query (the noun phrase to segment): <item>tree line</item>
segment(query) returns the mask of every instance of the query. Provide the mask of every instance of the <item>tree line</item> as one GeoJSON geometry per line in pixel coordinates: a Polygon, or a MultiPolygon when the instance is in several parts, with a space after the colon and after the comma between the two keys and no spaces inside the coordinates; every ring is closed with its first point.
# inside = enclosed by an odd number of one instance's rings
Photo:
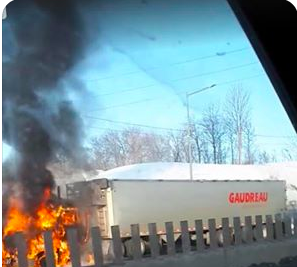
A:
{"type": "MultiPolygon", "coordinates": [[[[189,150],[194,163],[235,164],[247,164],[266,163],[277,160],[276,156],[260,149],[255,140],[255,129],[253,125],[251,117],[252,109],[250,101],[250,94],[239,85],[230,90],[226,97],[223,105],[211,104],[204,109],[200,118],[191,117],[190,122],[183,125],[180,130],[174,131],[170,131],[160,134],[150,131],[145,131],[137,127],[129,127],[121,131],[113,130],[106,131],[103,135],[96,137],[92,139],[90,152],[93,166],[104,170],[120,166],[131,164],[160,161],[167,162],[189,162],[189,150]]],[[[290,160],[297,158],[297,153],[293,153],[291,148],[283,149],[283,158],[290,160]]],[[[296,152],[297,148],[295,143],[296,152]]]]}

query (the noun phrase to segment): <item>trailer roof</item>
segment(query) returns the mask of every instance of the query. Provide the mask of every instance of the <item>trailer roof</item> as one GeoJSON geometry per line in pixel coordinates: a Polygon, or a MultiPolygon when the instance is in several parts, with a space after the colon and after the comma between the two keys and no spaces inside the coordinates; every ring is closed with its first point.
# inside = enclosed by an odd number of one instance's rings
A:
{"type": "MultiPolygon", "coordinates": [[[[197,183],[212,182],[254,182],[280,182],[282,183],[286,181],[284,180],[267,180],[269,179],[263,180],[250,180],[252,179],[246,180],[205,180],[199,179],[201,180],[196,179],[191,181],[192,180],[180,179],[163,179],[165,180],[157,179],[107,179],[110,181],[116,181],[141,182],[190,182],[194,183],[199,182],[197,183]]],[[[101,180],[101,178],[100,178],[97,180],[101,180]]],[[[91,181],[95,181],[98,179],[94,180],[91,181]]]]}
{"type": "MultiPolygon", "coordinates": [[[[214,180],[218,181],[235,180],[241,181],[246,180],[262,181],[273,180],[285,180],[288,200],[297,200],[297,162],[284,162],[280,163],[273,163],[261,165],[239,165],[217,164],[193,164],[193,180],[208,181],[214,180]]],[[[101,171],[97,176],[89,177],[85,180],[92,180],[100,178],[106,178],[110,180],[189,180],[189,164],[185,163],[172,163],[157,162],[153,163],[147,163],[123,166],[106,171],[101,171]]]]}
{"type": "MultiPolygon", "coordinates": [[[[261,165],[239,165],[217,164],[193,164],[193,179],[196,180],[286,180],[288,183],[297,184],[297,162],[286,162],[282,163],[277,163],[261,165]]],[[[117,179],[133,179],[156,180],[185,180],[189,179],[189,164],[185,163],[174,163],[156,162],[154,163],[148,163],[129,165],[112,169],[107,171],[102,171],[97,175],[88,177],[87,180],[91,180],[100,178],[117,179]]]]}

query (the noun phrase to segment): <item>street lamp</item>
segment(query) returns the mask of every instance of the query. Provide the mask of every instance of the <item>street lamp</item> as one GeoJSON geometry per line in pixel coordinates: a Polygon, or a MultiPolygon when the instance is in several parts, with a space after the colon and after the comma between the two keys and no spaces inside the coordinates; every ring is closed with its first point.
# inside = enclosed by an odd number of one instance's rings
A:
{"type": "Polygon", "coordinates": [[[201,92],[212,88],[216,86],[216,84],[212,84],[212,85],[192,92],[188,92],[186,93],[186,97],[187,103],[186,101],[187,107],[187,111],[188,129],[188,150],[189,166],[190,176],[190,180],[193,180],[192,160],[191,145],[191,127],[190,120],[189,103],[189,97],[193,95],[201,92]]]}

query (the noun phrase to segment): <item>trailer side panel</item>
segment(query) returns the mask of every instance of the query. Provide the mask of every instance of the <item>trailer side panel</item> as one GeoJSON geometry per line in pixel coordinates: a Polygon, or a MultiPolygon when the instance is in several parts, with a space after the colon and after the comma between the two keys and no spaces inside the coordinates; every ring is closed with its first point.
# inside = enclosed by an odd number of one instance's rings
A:
{"type": "Polygon", "coordinates": [[[164,222],[173,221],[175,232],[180,230],[180,221],[188,220],[190,229],[194,227],[194,221],[201,218],[205,227],[209,218],[215,218],[218,226],[221,224],[221,218],[228,216],[231,222],[234,217],[239,217],[243,220],[246,215],[266,215],[278,213],[284,211],[285,207],[285,181],[187,181],[131,180],[111,180],[112,205],[113,225],[120,225],[122,234],[127,235],[130,231],[130,225],[134,223],[140,223],[140,232],[144,235],[147,231],[147,224],[152,222],[157,223],[157,231],[165,231],[164,222]]]}

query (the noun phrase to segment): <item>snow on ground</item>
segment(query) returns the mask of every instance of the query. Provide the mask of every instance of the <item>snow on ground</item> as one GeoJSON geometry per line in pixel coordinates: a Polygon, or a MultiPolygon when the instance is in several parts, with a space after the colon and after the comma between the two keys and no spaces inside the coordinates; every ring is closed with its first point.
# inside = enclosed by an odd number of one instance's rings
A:
{"type": "MultiPolygon", "coordinates": [[[[262,165],[239,165],[217,164],[201,164],[193,163],[193,179],[198,180],[285,180],[287,184],[287,194],[288,200],[297,200],[297,162],[284,162],[280,163],[273,163],[262,165]]],[[[174,163],[156,162],[154,163],[146,163],[123,166],[106,171],[99,172],[99,175],[91,176],[85,179],[90,180],[101,178],[116,179],[149,179],[162,180],[169,179],[173,180],[178,179],[189,179],[189,163],[174,163]]]]}

